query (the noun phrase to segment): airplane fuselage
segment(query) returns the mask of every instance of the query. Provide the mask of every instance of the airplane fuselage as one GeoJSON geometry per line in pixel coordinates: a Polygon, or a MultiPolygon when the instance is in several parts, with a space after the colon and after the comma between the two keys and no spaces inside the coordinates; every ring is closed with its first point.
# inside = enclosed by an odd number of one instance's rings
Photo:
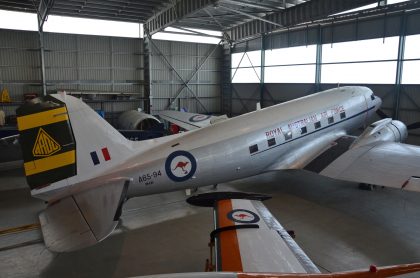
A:
{"type": "Polygon", "coordinates": [[[370,98],[373,94],[368,88],[352,87],[344,87],[313,95],[253,112],[224,121],[205,128],[190,132],[150,149],[128,161],[125,165],[135,165],[130,172],[132,179],[129,187],[128,196],[137,196],[214,184],[243,178],[259,174],[268,170],[272,167],[279,169],[287,169],[300,168],[314,156],[323,150],[326,142],[331,142],[344,135],[350,130],[362,126],[379,106],[378,98],[370,98]]]}
{"type": "Polygon", "coordinates": [[[54,188],[32,192],[34,196],[47,200],[53,200],[91,188],[103,185],[110,181],[121,180],[129,183],[127,197],[131,197],[198,187],[226,182],[259,174],[271,170],[302,168],[331,143],[351,130],[364,125],[369,117],[379,108],[381,100],[374,96],[370,89],[363,87],[342,87],[315,94],[266,108],[216,123],[207,127],[177,135],[140,142],[129,142],[133,155],[117,166],[111,169],[104,169],[103,173],[79,183],[74,183],[69,189],[61,183],[54,193],[54,188]]]}

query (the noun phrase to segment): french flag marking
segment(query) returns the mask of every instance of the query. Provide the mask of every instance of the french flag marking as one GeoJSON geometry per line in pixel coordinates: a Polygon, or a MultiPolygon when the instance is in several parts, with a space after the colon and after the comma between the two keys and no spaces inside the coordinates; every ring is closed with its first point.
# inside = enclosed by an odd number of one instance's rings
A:
{"type": "Polygon", "coordinates": [[[101,149],[103,156],[106,162],[107,161],[111,160],[111,159],[108,149],[106,147],[101,149]]]}
{"type": "MultiPolygon", "coordinates": [[[[90,154],[93,164],[96,165],[100,164],[100,160],[96,151],[92,151],[94,152],[90,152],[90,154]]],[[[105,161],[107,161],[111,160],[111,157],[107,148],[106,147],[101,149],[102,155],[105,161]]]]}

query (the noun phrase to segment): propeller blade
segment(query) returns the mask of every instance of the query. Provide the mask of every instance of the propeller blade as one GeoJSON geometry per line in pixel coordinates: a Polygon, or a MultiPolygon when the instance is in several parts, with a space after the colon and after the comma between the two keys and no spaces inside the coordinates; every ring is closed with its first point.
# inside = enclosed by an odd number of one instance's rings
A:
{"type": "Polygon", "coordinates": [[[416,122],[414,123],[413,123],[409,125],[407,125],[407,129],[409,130],[416,129],[420,128],[420,122],[416,122]]]}
{"type": "Polygon", "coordinates": [[[376,114],[382,119],[388,118],[392,118],[390,117],[384,112],[380,109],[378,109],[377,111],[376,109],[376,114]]]}

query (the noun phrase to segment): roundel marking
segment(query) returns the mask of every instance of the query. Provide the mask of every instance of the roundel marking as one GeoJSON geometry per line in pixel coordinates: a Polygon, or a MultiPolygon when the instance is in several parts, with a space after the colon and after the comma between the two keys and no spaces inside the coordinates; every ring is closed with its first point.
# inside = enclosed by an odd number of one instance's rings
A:
{"type": "Polygon", "coordinates": [[[189,121],[194,122],[200,122],[208,119],[212,116],[208,115],[195,115],[191,117],[190,116],[189,121]]]}
{"type": "Polygon", "coordinates": [[[238,223],[256,223],[260,221],[260,217],[255,213],[251,211],[243,209],[237,209],[230,211],[227,215],[228,219],[238,223]]]}
{"type": "Polygon", "coordinates": [[[165,170],[168,177],[172,180],[176,182],[180,182],[185,181],[191,178],[195,173],[197,166],[196,160],[192,154],[186,151],[180,151],[176,151],[170,154],[167,158],[165,164],[165,170]]]}

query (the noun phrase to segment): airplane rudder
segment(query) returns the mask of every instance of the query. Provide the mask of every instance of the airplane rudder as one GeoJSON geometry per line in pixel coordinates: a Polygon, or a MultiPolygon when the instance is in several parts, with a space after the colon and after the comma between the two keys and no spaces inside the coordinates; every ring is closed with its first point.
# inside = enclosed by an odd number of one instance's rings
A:
{"type": "Polygon", "coordinates": [[[77,174],[76,159],[76,143],[70,121],[66,104],[58,99],[48,95],[44,97],[38,98],[24,104],[16,110],[19,135],[19,139],[23,154],[25,174],[30,188],[33,189],[73,176],[77,174]]]}

